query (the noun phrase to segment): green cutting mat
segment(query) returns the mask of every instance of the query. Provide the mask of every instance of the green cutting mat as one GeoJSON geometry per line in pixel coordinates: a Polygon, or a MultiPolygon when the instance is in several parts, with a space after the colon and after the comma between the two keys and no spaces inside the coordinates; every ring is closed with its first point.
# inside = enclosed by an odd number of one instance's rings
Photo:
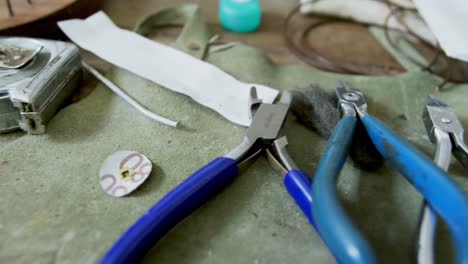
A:
{"type": "MultiPolygon", "coordinates": [[[[244,128],[231,123],[216,113],[193,102],[190,98],[170,91],[121,69],[114,68],[106,76],[134,98],[158,114],[181,122],[182,128],[172,129],[149,120],[101,85],[87,98],[62,110],[49,124],[47,134],[38,136],[24,136],[16,139],[0,137],[0,263],[96,263],[118,237],[145,211],[190,174],[212,159],[228,152],[240,142],[244,128]],[[135,192],[124,198],[110,197],[99,188],[98,175],[101,164],[107,156],[118,150],[135,150],[149,157],[155,165],[149,180],[135,192]]],[[[145,263],[332,263],[334,259],[284,188],[281,175],[273,171],[263,156],[245,171],[223,192],[211,200],[171,231],[146,257],[145,263]]],[[[337,79],[344,80],[363,90],[369,105],[369,112],[382,120],[429,156],[433,156],[434,147],[429,141],[420,117],[426,98],[440,80],[428,74],[415,71],[392,77],[365,77],[330,74],[299,65],[291,66],[276,66],[261,50],[241,45],[212,53],[207,45],[208,31],[195,5],[165,10],[144,23],[140,32],[153,30],[153,26],[166,23],[179,24],[189,21],[175,46],[185,51],[188,43],[198,42],[202,48],[190,54],[203,58],[243,81],[259,83],[281,90],[297,89],[314,82],[331,91],[337,79]]],[[[354,221],[370,241],[382,263],[413,263],[415,232],[422,198],[407,181],[387,166],[374,173],[364,173],[348,161],[340,177],[338,189],[344,205],[354,221]]],[[[290,142],[289,151],[301,168],[312,175],[327,142],[303,127],[291,115],[283,128],[290,142]]],[[[468,127],[467,99],[468,85],[457,85],[435,95],[455,109],[464,125],[468,127]]],[[[460,164],[453,160],[450,173],[468,191],[468,180],[460,164]]],[[[450,256],[446,247],[437,254],[446,261],[450,256]]],[[[450,238],[445,231],[439,239],[445,244],[450,238]]]]}

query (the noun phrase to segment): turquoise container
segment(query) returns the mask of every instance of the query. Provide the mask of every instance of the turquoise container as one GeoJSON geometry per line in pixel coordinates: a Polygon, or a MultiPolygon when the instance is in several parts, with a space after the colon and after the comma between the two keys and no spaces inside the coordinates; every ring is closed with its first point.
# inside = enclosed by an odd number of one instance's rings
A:
{"type": "Polygon", "coordinates": [[[250,32],[254,31],[259,27],[261,20],[261,8],[260,4],[258,0],[220,0],[219,5],[219,16],[221,24],[224,28],[230,31],[239,32],[250,32]]]}

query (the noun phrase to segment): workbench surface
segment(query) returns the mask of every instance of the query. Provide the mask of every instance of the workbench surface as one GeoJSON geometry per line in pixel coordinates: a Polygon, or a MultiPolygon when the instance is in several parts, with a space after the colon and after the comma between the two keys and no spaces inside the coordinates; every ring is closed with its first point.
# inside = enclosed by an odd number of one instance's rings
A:
{"type": "MultiPolygon", "coordinates": [[[[19,132],[0,136],[0,263],[96,263],[118,237],[141,215],[165,194],[206,162],[229,151],[239,143],[245,128],[233,124],[187,97],[170,91],[121,69],[115,68],[82,50],[84,60],[106,72],[106,76],[141,103],[157,113],[180,121],[183,127],[176,129],[157,124],[138,113],[107,89],[88,77],[70,105],[62,110],[49,124],[47,134],[38,136],[24,136],[19,132]],[[110,197],[99,188],[98,175],[103,159],[114,152],[129,149],[147,155],[154,163],[152,175],[137,191],[124,198],[110,197]]],[[[260,157],[220,194],[208,202],[169,233],[147,256],[146,263],[336,263],[327,248],[284,188],[281,175],[274,171],[264,157],[260,157]]],[[[224,31],[217,22],[217,0],[198,1],[212,35],[219,34],[223,42],[237,41],[243,43],[225,51],[208,54],[206,60],[241,80],[268,85],[280,90],[302,88],[312,83],[321,85],[325,89],[332,91],[338,78],[363,89],[369,104],[369,111],[429,156],[433,155],[434,147],[430,144],[421,120],[421,112],[427,95],[434,92],[433,88],[440,80],[427,73],[414,71],[395,76],[369,77],[331,74],[312,69],[298,60],[285,46],[281,34],[283,19],[297,1],[263,1],[264,17],[259,31],[251,34],[237,34],[224,31]]],[[[381,263],[413,263],[414,236],[422,200],[411,184],[388,166],[371,173],[360,170],[352,162],[347,162],[337,187],[345,207],[374,247],[381,263]]],[[[370,62],[387,63],[399,68],[398,64],[364,27],[342,24],[320,29],[314,37],[315,47],[332,58],[370,62]]],[[[312,176],[327,142],[316,134],[305,128],[290,115],[285,125],[285,132],[289,139],[291,155],[302,169],[312,176]]],[[[140,19],[163,8],[176,6],[187,1],[147,1],[103,0],[103,9],[118,26],[132,30],[140,19]]],[[[464,99],[468,97],[467,85],[461,85],[436,95],[456,110],[463,125],[468,126],[468,116],[464,99]]],[[[169,29],[160,31],[152,37],[164,42],[173,42],[181,30],[169,29]]],[[[459,163],[453,162],[451,174],[467,191],[468,183],[459,163]]],[[[446,231],[440,238],[443,244],[450,244],[446,231]]],[[[448,254],[445,249],[437,254],[444,257],[448,254]]]]}

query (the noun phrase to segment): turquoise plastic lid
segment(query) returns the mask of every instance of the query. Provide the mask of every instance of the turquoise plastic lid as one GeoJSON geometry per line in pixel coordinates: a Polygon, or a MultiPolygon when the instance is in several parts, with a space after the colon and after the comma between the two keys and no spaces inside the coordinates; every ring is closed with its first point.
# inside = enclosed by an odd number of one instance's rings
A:
{"type": "Polygon", "coordinates": [[[258,0],[220,0],[219,5],[219,15],[221,24],[225,29],[236,32],[251,32],[256,30],[260,24],[261,18],[261,8],[260,4],[258,0]]]}

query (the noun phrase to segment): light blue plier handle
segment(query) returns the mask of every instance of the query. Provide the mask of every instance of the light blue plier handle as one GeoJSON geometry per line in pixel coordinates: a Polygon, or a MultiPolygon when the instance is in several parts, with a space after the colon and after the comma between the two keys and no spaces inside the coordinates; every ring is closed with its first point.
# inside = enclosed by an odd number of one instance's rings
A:
{"type": "Polygon", "coordinates": [[[338,123],[329,141],[325,152],[316,171],[312,193],[313,200],[312,211],[321,236],[333,254],[340,263],[375,263],[376,259],[372,249],[364,237],[353,224],[340,204],[336,192],[336,183],[341,169],[346,159],[356,125],[358,121],[356,115],[357,113],[373,143],[382,156],[419,191],[430,205],[444,220],[449,226],[456,249],[457,263],[468,264],[468,198],[461,188],[442,170],[421,153],[398,136],[377,119],[367,114],[367,106],[361,92],[350,88],[340,82],[337,88],[337,95],[339,99],[343,117],[338,123]]]}

